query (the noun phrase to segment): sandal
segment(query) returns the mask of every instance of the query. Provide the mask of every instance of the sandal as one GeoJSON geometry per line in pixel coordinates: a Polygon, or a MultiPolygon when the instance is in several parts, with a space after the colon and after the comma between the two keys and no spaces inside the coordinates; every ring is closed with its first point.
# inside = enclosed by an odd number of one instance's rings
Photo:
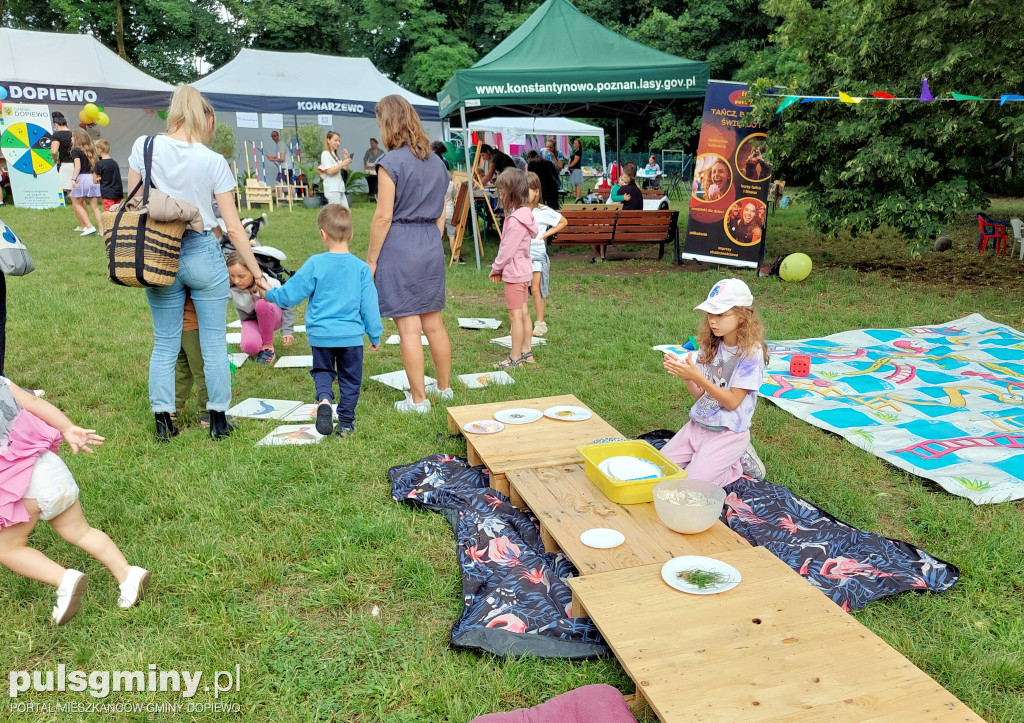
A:
{"type": "Polygon", "coordinates": [[[505,370],[520,366],[522,359],[513,359],[509,354],[506,359],[499,362],[494,365],[495,369],[505,370]]]}
{"type": "Polygon", "coordinates": [[[525,363],[529,363],[531,364],[536,363],[532,351],[531,352],[527,352],[521,355],[518,361],[520,364],[525,363]]]}

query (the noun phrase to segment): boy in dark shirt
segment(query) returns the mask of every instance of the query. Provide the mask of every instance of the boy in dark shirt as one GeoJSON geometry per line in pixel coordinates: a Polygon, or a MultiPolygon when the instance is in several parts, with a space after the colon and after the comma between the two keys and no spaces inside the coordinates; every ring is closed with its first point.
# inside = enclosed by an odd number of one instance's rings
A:
{"type": "Polygon", "coordinates": [[[124,197],[120,169],[118,163],[109,156],[110,148],[109,142],[104,139],[99,139],[94,143],[100,159],[96,162],[93,172],[94,182],[100,185],[102,202],[104,211],[108,211],[121,202],[124,197]]]}

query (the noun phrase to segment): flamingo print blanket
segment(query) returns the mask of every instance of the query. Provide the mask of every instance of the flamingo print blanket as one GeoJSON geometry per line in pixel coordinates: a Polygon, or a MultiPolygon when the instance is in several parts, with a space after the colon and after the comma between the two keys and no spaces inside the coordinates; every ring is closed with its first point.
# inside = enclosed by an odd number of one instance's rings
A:
{"type": "Polygon", "coordinates": [[[836,434],[900,468],[934,481],[949,492],[968,498],[977,505],[1024,499],[1024,333],[975,314],[937,326],[849,331],[818,339],[770,342],[771,359],[759,395],[801,419],[836,434]],[[790,374],[790,360],[798,354],[810,358],[810,375],[801,377],[790,374]]]}
{"type": "Polygon", "coordinates": [[[565,556],[545,552],[536,519],[510,504],[505,496],[490,488],[486,468],[467,466],[466,461],[442,453],[408,465],[393,467],[388,471],[394,501],[425,507],[444,515],[453,527],[463,582],[463,611],[452,630],[450,640],[453,647],[478,648],[500,656],[531,656],[578,659],[611,655],[593,622],[587,617],[572,618],[569,614],[572,594],[564,580],[577,572],[565,556]]]}

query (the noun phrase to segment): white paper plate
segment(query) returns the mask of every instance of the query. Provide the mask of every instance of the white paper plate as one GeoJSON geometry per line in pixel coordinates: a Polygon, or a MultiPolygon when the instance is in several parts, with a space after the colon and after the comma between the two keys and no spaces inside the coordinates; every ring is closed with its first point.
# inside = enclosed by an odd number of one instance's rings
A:
{"type": "Polygon", "coordinates": [[[592,412],[588,409],[582,407],[569,405],[564,405],[560,406],[555,406],[548,409],[544,410],[543,414],[550,418],[563,421],[583,421],[589,419],[593,416],[592,412]]]}
{"type": "Polygon", "coordinates": [[[663,477],[664,473],[658,465],[646,459],[630,456],[617,456],[605,460],[606,467],[602,470],[610,477],[624,481],[635,481],[663,477]]]}
{"type": "Polygon", "coordinates": [[[513,408],[496,411],[493,416],[497,420],[502,423],[515,425],[532,423],[542,418],[544,414],[539,410],[528,408],[513,408]]]}
{"type": "Polygon", "coordinates": [[[462,429],[466,432],[476,434],[493,434],[504,430],[505,425],[498,421],[492,420],[478,420],[466,424],[462,429]]]}
{"type": "Polygon", "coordinates": [[[663,580],[672,587],[680,591],[693,594],[706,595],[721,593],[736,587],[741,582],[741,575],[737,569],[722,561],[712,558],[700,556],[682,556],[671,559],[663,565],[661,572],[663,580]],[[714,585],[710,585],[702,589],[688,583],[677,576],[679,572],[698,569],[721,574],[725,581],[714,585]]]}
{"type": "Polygon", "coordinates": [[[593,528],[583,532],[580,536],[581,542],[589,547],[599,549],[610,549],[622,544],[625,540],[625,536],[620,532],[616,530],[608,528],[593,528]]]}

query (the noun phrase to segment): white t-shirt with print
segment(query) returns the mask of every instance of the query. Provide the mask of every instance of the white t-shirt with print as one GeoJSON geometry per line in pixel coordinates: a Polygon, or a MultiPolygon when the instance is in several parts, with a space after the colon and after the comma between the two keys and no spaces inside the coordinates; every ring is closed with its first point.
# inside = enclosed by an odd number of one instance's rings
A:
{"type": "Polygon", "coordinates": [[[728,410],[709,394],[705,392],[690,408],[689,418],[700,425],[714,429],[726,429],[736,432],[741,432],[750,428],[753,414],[756,405],[758,390],[763,380],[765,367],[762,356],[758,353],[754,355],[739,356],[737,347],[730,347],[721,343],[714,358],[707,364],[698,363],[697,365],[703,375],[715,385],[724,389],[732,389],[736,388],[748,390],[740,404],[735,410],[728,410]]]}
{"type": "MultiPolygon", "coordinates": [[[[190,143],[170,138],[165,135],[156,135],[153,148],[153,182],[158,189],[175,199],[193,204],[200,209],[206,231],[217,225],[213,205],[215,194],[235,191],[236,181],[224,157],[216,153],[200,143],[190,143]]],[[[128,160],[129,167],[145,177],[144,150],[145,136],[136,139],[128,160]]]]}

